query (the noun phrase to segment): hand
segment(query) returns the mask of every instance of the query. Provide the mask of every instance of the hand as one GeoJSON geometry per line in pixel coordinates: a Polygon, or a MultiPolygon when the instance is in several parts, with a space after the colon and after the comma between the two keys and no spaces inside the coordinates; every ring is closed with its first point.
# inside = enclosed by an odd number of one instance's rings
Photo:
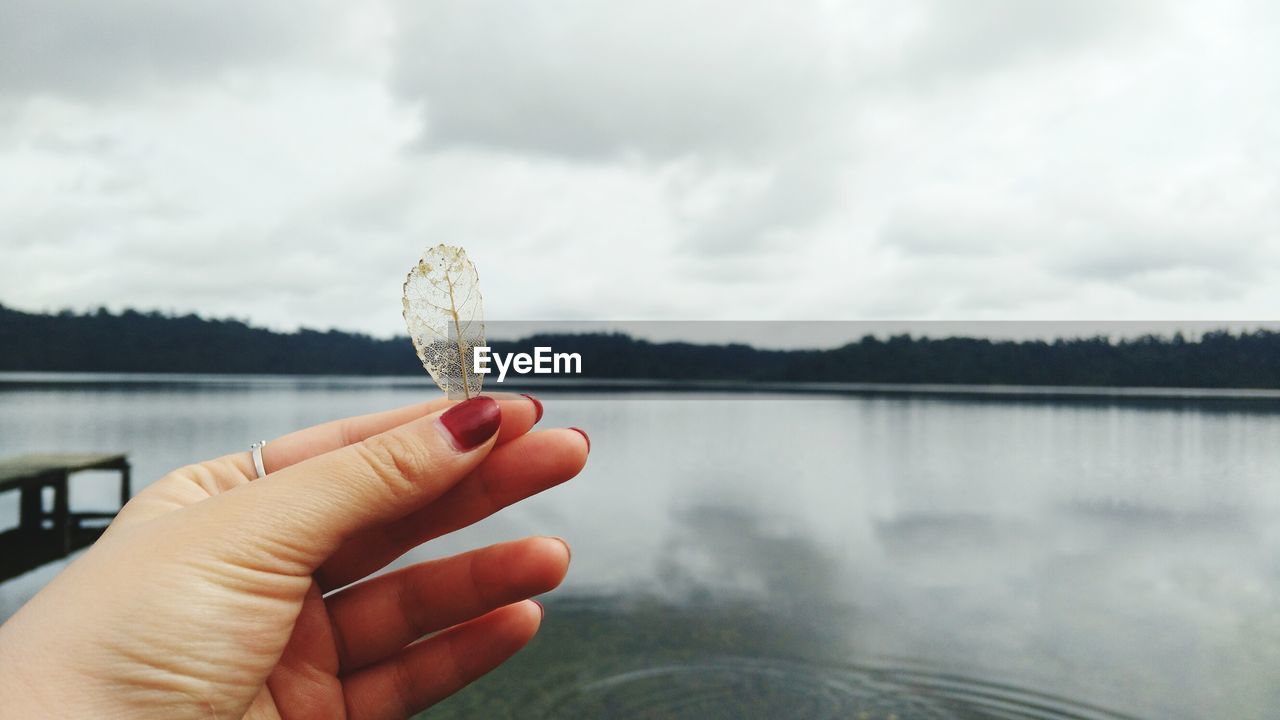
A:
{"type": "Polygon", "coordinates": [[[503,395],[452,404],[445,400],[324,424],[269,442],[262,454],[268,475],[259,480],[247,451],[179,469],[142,491],[126,505],[100,539],[0,628],[0,714],[5,717],[236,718],[404,718],[451,694],[507,659],[533,636],[541,622],[541,606],[526,599],[558,586],[568,569],[569,547],[556,538],[530,538],[423,563],[349,586],[427,540],[461,528],[579,473],[589,452],[585,434],[566,429],[529,433],[542,409],[532,398],[503,395]]]}

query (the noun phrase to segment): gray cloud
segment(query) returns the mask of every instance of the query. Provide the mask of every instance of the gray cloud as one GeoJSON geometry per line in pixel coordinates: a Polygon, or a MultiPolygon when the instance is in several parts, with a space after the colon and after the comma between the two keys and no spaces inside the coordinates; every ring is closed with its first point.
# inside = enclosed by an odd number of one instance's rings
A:
{"type": "Polygon", "coordinates": [[[581,0],[513,4],[482,0],[478,2],[432,4],[400,3],[395,51],[395,89],[408,99],[424,101],[430,142],[473,144],[576,157],[595,157],[631,152],[653,155],[734,153],[754,157],[809,140],[815,133],[827,141],[870,87],[895,92],[932,78],[1009,67],[1028,55],[1047,56],[1088,47],[1125,28],[1133,28],[1147,3],[1129,3],[1123,9],[1102,0],[1066,4],[1050,0],[984,0],[965,4],[927,0],[908,7],[876,0],[846,7],[810,0],[793,3],[737,3],[726,0],[660,1],[619,8],[581,0]]]}
{"type": "Polygon", "coordinates": [[[815,0],[748,7],[726,0],[641,3],[624,7],[574,0],[515,4],[481,0],[477,2],[433,4],[405,3],[398,6],[400,23],[396,48],[395,88],[407,98],[424,100],[430,142],[472,144],[577,157],[592,157],[630,152],[663,156],[683,153],[751,152],[754,147],[787,141],[792,133],[818,123],[826,85],[833,80],[826,54],[830,44],[825,6],[815,0]]]}
{"type": "Polygon", "coordinates": [[[859,202],[844,189],[867,149],[861,126],[870,111],[904,101],[930,105],[938,93],[961,92],[954,84],[1022,68],[1023,61],[1047,62],[1073,56],[1150,22],[1152,5],[1143,1],[1120,8],[1100,0],[1068,4],[1045,0],[1012,3],[996,0],[962,4],[928,0],[907,6],[875,0],[847,6],[820,2],[740,4],[718,0],[652,2],[620,10],[581,0],[556,0],[540,3],[400,3],[393,86],[403,99],[422,103],[427,147],[477,146],[605,164],[627,157],[650,162],[696,157],[695,181],[717,196],[700,207],[685,208],[691,182],[672,184],[673,205],[688,227],[681,250],[718,256],[750,254],[797,242],[838,208],[859,202]]]}
{"type": "Polygon", "coordinates": [[[929,0],[918,5],[921,20],[904,44],[907,50],[883,81],[890,89],[934,84],[967,75],[1025,70],[1028,65],[1094,49],[1116,38],[1135,45],[1161,21],[1161,6],[1149,0],[1134,0],[1121,5],[1105,0],[1076,0],[1067,3],[1056,0],[975,0],[959,3],[942,0],[929,0]]]}
{"type": "Polygon", "coordinates": [[[238,0],[216,3],[171,3],[155,0],[127,0],[105,3],[83,0],[50,3],[43,0],[5,0],[0,3],[0,96],[52,95],[102,99],[116,97],[122,92],[157,88],[207,78],[230,68],[249,66],[294,55],[330,37],[332,12],[298,12],[298,7],[238,0]]]}

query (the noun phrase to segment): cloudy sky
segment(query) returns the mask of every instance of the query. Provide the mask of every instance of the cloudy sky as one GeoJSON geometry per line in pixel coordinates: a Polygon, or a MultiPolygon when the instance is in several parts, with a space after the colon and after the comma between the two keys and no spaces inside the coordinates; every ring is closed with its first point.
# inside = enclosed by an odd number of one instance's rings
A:
{"type": "Polygon", "coordinates": [[[1280,315],[1280,6],[1266,0],[888,0],[828,1],[658,0],[624,4],[583,0],[314,3],[0,0],[0,302],[25,309],[136,307],[241,317],[278,328],[335,326],[384,334],[400,330],[399,285],[423,245],[464,244],[479,266],[489,317],[508,319],[1265,319],[1280,315]]]}

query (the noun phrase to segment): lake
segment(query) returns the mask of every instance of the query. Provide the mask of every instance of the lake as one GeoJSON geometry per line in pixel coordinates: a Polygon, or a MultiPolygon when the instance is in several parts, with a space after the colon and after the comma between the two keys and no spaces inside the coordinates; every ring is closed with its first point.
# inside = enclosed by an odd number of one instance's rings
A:
{"type": "MultiPolygon", "coordinates": [[[[592,435],[592,458],[578,479],[421,549],[399,564],[531,534],[561,534],[574,546],[567,583],[546,598],[548,614],[538,638],[510,663],[436,709],[429,717],[540,718],[1259,718],[1280,716],[1280,402],[1269,398],[1021,396],[962,394],[615,391],[590,392],[560,386],[538,390],[547,407],[542,426],[580,425],[592,435]]],[[[246,448],[249,442],[332,418],[411,403],[433,395],[435,388],[415,379],[129,377],[0,375],[0,455],[57,450],[129,451],[137,488],[181,464],[246,448]]],[[[0,619],[8,616],[58,570],[55,564],[0,585],[0,619]]],[[[86,479],[75,487],[72,506],[110,503],[111,493],[86,479]]],[[[0,528],[16,515],[16,501],[0,506],[0,528]]]]}

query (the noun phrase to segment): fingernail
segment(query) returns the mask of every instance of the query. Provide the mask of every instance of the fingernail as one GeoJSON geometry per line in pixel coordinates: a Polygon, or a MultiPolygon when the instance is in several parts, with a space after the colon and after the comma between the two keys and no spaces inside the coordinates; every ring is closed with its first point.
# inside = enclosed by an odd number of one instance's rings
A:
{"type": "Polygon", "coordinates": [[[546,612],[544,606],[539,600],[531,598],[531,601],[536,604],[540,611],[540,617],[545,617],[546,612]]]}
{"type": "Polygon", "coordinates": [[[535,397],[528,394],[522,393],[522,395],[530,400],[534,404],[536,411],[535,423],[539,421],[543,416],[543,404],[535,397]]]}
{"type": "Polygon", "coordinates": [[[546,536],[550,539],[557,541],[563,545],[570,561],[572,560],[572,550],[569,544],[565,539],[558,536],[546,536]]]}
{"type": "Polygon", "coordinates": [[[590,451],[591,445],[590,439],[586,432],[580,428],[576,427],[570,427],[569,429],[573,430],[581,434],[586,441],[589,452],[590,451]]]}
{"type": "Polygon", "coordinates": [[[499,405],[492,397],[478,396],[453,406],[438,418],[438,422],[447,432],[455,449],[461,452],[469,450],[483,443],[495,434],[500,426],[501,414],[499,405]]]}

